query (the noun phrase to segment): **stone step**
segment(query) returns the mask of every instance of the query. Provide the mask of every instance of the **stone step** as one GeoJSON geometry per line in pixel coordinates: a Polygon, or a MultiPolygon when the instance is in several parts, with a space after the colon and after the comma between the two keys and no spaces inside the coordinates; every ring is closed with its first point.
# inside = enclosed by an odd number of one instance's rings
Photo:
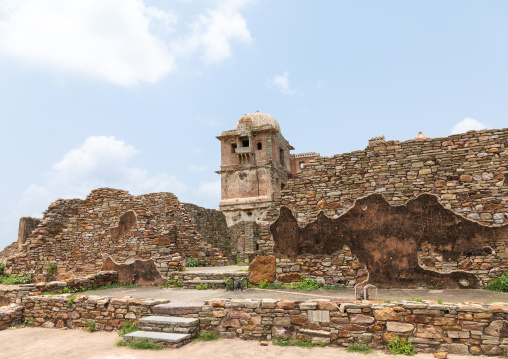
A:
{"type": "Polygon", "coordinates": [[[196,302],[182,303],[174,302],[170,302],[172,303],[159,304],[152,307],[152,310],[154,314],[169,316],[191,315],[194,314],[197,316],[201,311],[204,303],[196,302]]]}
{"type": "Polygon", "coordinates": [[[157,332],[138,331],[124,335],[123,340],[126,342],[132,341],[136,339],[146,339],[153,342],[162,344],[166,347],[174,348],[178,348],[190,342],[192,338],[190,334],[171,333],[157,332]]]}
{"type": "Polygon", "coordinates": [[[151,317],[146,317],[139,320],[139,329],[143,331],[157,332],[172,333],[177,333],[190,334],[193,338],[199,329],[199,319],[193,318],[170,317],[158,316],[149,316],[151,317]]]}

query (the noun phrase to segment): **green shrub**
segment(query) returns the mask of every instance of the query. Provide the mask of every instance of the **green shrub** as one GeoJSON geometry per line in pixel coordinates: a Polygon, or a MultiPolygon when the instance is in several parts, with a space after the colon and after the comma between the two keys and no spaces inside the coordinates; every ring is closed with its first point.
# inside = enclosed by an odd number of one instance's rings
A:
{"type": "Polygon", "coordinates": [[[212,341],[220,339],[220,336],[215,332],[199,332],[199,333],[194,340],[195,342],[202,341],[212,341]]]}
{"type": "Polygon", "coordinates": [[[263,289],[287,289],[287,287],[281,284],[269,283],[268,284],[268,280],[264,279],[266,280],[262,280],[258,286],[258,288],[263,289]]]}
{"type": "Polygon", "coordinates": [[[349,346],[346,351],[349,352],[353,352],[365,354],[369,354],[369,353],[373,352],[373,349],[369,347],[364,343],[362,342],[357,342],[359,343],[354,343],[349,346]]]}
{"type": "Polygon", "coordinates": [[[72,308],[73,304],[74,306],[74,301],[75,301],[77,297],[74,295],[70,297],[67,302],[68,308],[72,308]]]}
{"type": "Polygon", "coordinates": [[[286,347],[287,346],[298,346],[302,347],[311,348],[317,346],[323,347],[326,345],[323,343],[313,343],[309,341],[296,339],[295,338],[287,337],[279,337],[271,339],[274,345],[286,347]]]}
{"type": "Polygon", "coordinates": [[[94,320],[90,320],[90,322],[89,320],[87,324],[87,328],[86,330],[90,332],[95,332],[97,330],[96,325],[96,321],[94,320]]]}
{"type": "Polygon", "coordinates": [[[123,337],[125,335],[130,333],[135,332],[139,330],[139,326],[135,324],[134,324],[128,320],[127,320],[123,326],[121,328],[118,333],[119,333],[119,335],[123,337]]]}
{"type": "Polygon", "coordinates": [[[508,292],[508,271],[505,271],[500,277],[492,279],[485,287],[486,289],[494,291],[503,292],[508,292]]]}
{"type": "Polygon", "coordinates": [[[146,339],[135,339],[135,340],[128,342],[127,345],[130,349],[147,350],[160,350],[165,349],[163,345],[159,343],[155,343],[150,341],[146,339]]]}
{"type": "Polygon", "coordinates": [[[198,284],[196,287],[197,290],[207,290],[208,288],[208,284],[206,283],[200,283],[202,284],[198,284]]]}
{"type": "Polygon", "coordinates": [[[48,282],[57,272],[58,268],[57,269],[57,264],[53,262],[49,262],[51,263],[48,263],[48,266],[46,270],[47,278],[48,282]]]}
{"type": "Polygon", "coordinates": [[[347,289],[347,287],[343,285],[326,285],[322,287],[322,289],[327,290],[343,290],[347,289]]]}
{"type": "Polygon", "coordinates": [[[411,301],[422,302],[422,298],[409,298],[408,301],[411,301]]]}
{"type": "Polygon", "coordinates": [[[191,256],[187,259],[187,267],[198,267],[199,265],[199,263],[198,259],[195,258],[191,256]]]}
{"type": "Polygon", "coordinates": [[[4,277],[6,276],[0,276],[0,283],[3,284],[7,285],[20,284],[27,284],[32,283],[32,277],[33,273],[31,272],[23,272],[19,274],[14,274],[4,277]]]}
{"type": "Polygon", "coordinates": [[[387,348],[395,355],[399,354],[408,355],[415,355],[416,353],[416,349],[413,345],[411,341],[411,340],[396,336],[387,344],[387,348]]]}
{"type": "Polygon", "coordinates": [[[131,284],[121,284],[117,282],[115,282],[110,284],[98,287],[94,287],[90,290],[103,290],[121,288],[135,288],[139,287],[139,285],[131,284]]]}
{"type": "Polygon", "coordinates": [[[316,290],[321,288],[322,287],[322,283],[313,278],[302,278],[301,282],[291,286],[289,288],[293,289],[304,290],[316,290]]]}
{"type": "Polygon", "coordinates": [[[0,276],[3,275],[5,267],[5,264],[2,262],[0,262],[0,276]]]}
{"type": "Polygon", "coordinates": [[[180,279],[174,280],[176,279],[169,279],[164,286],[161,287],[164,288],[179,288],[183,287],[183,283],[180,279]]]}
{"type": "Polygon", "coordinates": [[[122,339],[121,339],[116,342],[116,346],[121,347],[126,347],[128,345],[127,342],[126,342],[122,339]]]}

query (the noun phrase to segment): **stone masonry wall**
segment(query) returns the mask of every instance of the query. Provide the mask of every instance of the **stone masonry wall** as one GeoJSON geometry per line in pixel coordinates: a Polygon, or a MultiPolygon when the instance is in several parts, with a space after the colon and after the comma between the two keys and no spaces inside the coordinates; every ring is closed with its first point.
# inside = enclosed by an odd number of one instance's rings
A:
{"type": "Polygon", "coordinates": [[[223,255],[229,258],[231,253],[236,254],[236,250],[235,245],[231,242],[231,238],[226,221],[226,219],[223,213],[217,210],[204,208],[193,204],[185,203],[184,207],[187,212],[195,223],[196,229],[201,235],[202,239],[221,251],[223,255]]]}
{"type": "Polygon", "coordinates": [[[0,306],[0,330],[3,330],[14,325],[22,323],[23,313],[23,307],[19,305],[13,304],[8,306],[0,306]]]}
{"type": "Polygon", "coordinates": [[[154,259],[157,267],[163,276],[167,276],[169,270],[176,267],[167,265],[175,257],[180,257],[182,261],[191,256],[202,259],[207,265],[223,265],[228,263],[219,251],[203,241],[202,235],[197,231],[196,225],[182,203],[171,193],[156,193],[138,196],[132,196],[126,191],[104,188],[92,191],[86,199],[58,200],[51,204],[45,212],[41,223],[27,239],[19,254],[8,259],[6,266],[6,274],[33,270],[42,280],[49,263],[57,263],[59,275],[69,272],[78,273],[92,273],[100,270],[103,260],[111,255],[116,262],[122,263],[129,259],[154,259]]]}
{"type": "Polygon", "coordinates": [[[283,336],[295,337],[313,342],[345,346],[358,341],[366,342],[370,347],[383,348],[395,335],[411,339],[420,352],[433,352],[437,350],[445,350],[453,354],[465,354],[506,355],[508,347],[508,306],[501,304],[482,305],[478,304],[445,304],[414,302],[388,303],[348,303],[319,300],[303,302],[269,299],[225,300],[208,300],[199,314],[201,329],[218,332],[222,337],[233,338],[253,339],[257,340],[283,336]]]}
{"type": "MultiPolygon", "coordinates": [[[[389,141],[377,143],[363,150],[329,157],[319,157],[305,165],[302,170],[289,179],[280,197],[268,211],[265,220],[272,224],[278,218],[280,206],[288,206],[302,228],[315,221],[321,211],[330,218],[336,219],[354,206],[356,200],[378,192],[393,206],[402,205],[424,193],[433,194],[443,206],[457,214],[486,226],[498,226],[508,223],[508,129],[473,131],[444,138],[436,138],[423,141],[389,141]]],[[[425,251],[418,254],[422,268],[444,273],[456,270],[464,270],[478,275],[483,282],[502,273],[508,262],[507,241],[493,241],[487,244],[493,249],[492,253],[476,253],[468,256],[464,255],[457,261],[448,262],[440,253],[425,251]]],[[[330,259],[308,254],[298,259],[281,257],[278,263],[278,272],[294,272],[299,264],[302,269],[310,265],[301,266],[302,262],[312,263],[317,275],[301,274],[305,276],[324,277],[318,272],[326,272],[327,266],[317,264],[321,262],[328,264],[330,259]]],[[[265,230],[258,241],[259,247],[257,255],[273,254],[273,238],[269,230],[265,230]]],[[[354,268],[342,264],[341,271],[350,273],[354,268]]],[[[336,257],[341,255],[340,251],[332,255],[336,257]]]]}

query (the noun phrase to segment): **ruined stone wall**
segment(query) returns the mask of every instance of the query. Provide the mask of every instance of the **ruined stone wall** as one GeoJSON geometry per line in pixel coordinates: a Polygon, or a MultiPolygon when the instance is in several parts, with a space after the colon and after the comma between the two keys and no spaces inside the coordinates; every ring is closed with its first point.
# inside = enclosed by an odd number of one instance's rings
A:
{"type": "Polygon", "coordinates": [[[51,204],[45,212],[41,223],[27,239],[19,254],[8,259],[6,266],[6,273],[18,273],[24,271],[34,271],[40,277],[44,277],[49,263],[56,263],[60,274],[68,272],[81,273],[91,273],[99,271],[105,258],[111,256],[117,263],[123,263],[128,259],[154,259],[157,269],[166,277],[171,268],[178,269],[174,266],[167,266],[177,256],[183,261],[190,256],[201,259],[208,265],[223,265],[227,263],[220,252],[204,242],[192,218],[174,195],[170,193],[156,193],[132,197],[127,191],[103,188],[92,191],[86,199],[58,200],[51,204]]]}
{"type": "Polygon", "coordinates": [[[236,253],[236,244],[232,243],[230,234],[228,230],[226,219],[223,213],[217,210],[204,208],[193,204],[185,203],[184,208],[190,216],[196,227],[196,229],[201,235],[203,240],[221,251],[223,255],[229,258],[231,253],[232,252],[236,253]]]}
{"type": "MultiPolygon", "coordinates": [[[[457,253],[452,260],[435,250],[435,245],[427,245],[420,238],[415,242],[423,245],[410,255],[419,258],[419,266],[430,271],[448,273],[456,270],[469,272],[480,278],[483,283],[502,272],[508,263],[506,235],[493,236],[489,242],[485,236],[482,243],[464,242],[457,233],[471,225],[460,220],[460,216],[472,222],[489,227],[508,224],[508,129],[473,131],[444,138],[401,142],[395,141],[377,142],[364,150],[328,157],[319,157],[305,165],[303,169],[289,179],[280,197],[269,211],[264,219],[272,224],[279,218],[280,208],[288,207],[301,230],[311,223],[314,227],[320,212],[333,221],[352,210],[356,202],[373,194],[380,194],[392,208],[386,208],[370,218],[364,217],[362,208],[356,208],[357,219],[346,236],[352,243],[356,243],[355,237],[363,238],[368,231],[369,225],[386,216],[382,213],[396,213],[396,209],[423,194],[432,194],[441,205],[459,216],[446,225],[461,244],[451,243],[457,253]],[[462,251],[472,248],[481,252],[484,247],[491,247],[491,252],[456,256],[462,245],[462,251]]],[[[329,263],[344,251],[342,247],[328,253],[299,252],[297,261],[294,253],[288,256],[279,250],[278,272],[292,272],[299,268],[314,268],[309,272],[301,274],[334,281],[349,274],[348,283],[354,283],[351,273],[356,269],[342,264],[331,269],[323,265],[301,265],[305,263],[329,263]]],[[[258,255],[274,254],[273,232],[265,231],[260,241],[258,255]]],[[[374,232],[368,235],[377,243],[371,254],[379,248],[388,248],[387,243],[400,236],[388,229],[384,236],[389,241],[382,245],[374,232]]],[[[415,227],[432,229],[434,225],[441,226],[447,221],[430,214],[434,222],[414,223],[415,227]]],[[[306,248],[319,248],[319,242],[307,243],[300,243],[306,248]]],[[[377,258],[385,265],[398,266],[398,262],[377,258]]],[[[322,236],[321,229],[315,229],[316,233],[309,233],[309,238],[322,236]]],[[[403,237],[412,232],[406,225],[403,237]]],[[[351,248],[352,257],[360,253],[351,248]]],[[[397,225],[401,219],[389,222],[397,225]]],[[[322,221],[319,226],[329,226],[322,221]]],[[[373,207],[365,203],[365,209],[373,207]]],[[[399,226],[406,222],[408,218],[400,222],[399,226]]],[[[448,243],[442,242],[442,250],[448,243]]],[[[330,244],[334,237],[330,233],[330,244]]],[[[363,264],[369,250],[365,252],[363,264]]]]}
{"type": "Polygon", "coordinates": [[[18,249],[21,249],[26,240],[31,234],[33,230],[37,228],[37,226],[41,223],[41,219],[29,217],[22,217],[19,222],[18,233],[18,238],[17,242],[18,244],[18,249]]]}
{"type": "Polygon", "coordinates": [[[342,303],[321,299],[304,302],[269,299],[257,300],[256,299],[237,300],[213,300],[206,302],[199,314],[201,329],[218,331],[222,337],[260,340],[283,336],[294,337],[319,343],[348,346],[354,342],[363,342],[372,347],[381,349],[396,336],[409,338],[420,352],[446,351],[452,354],[497,355],[505,355],[508,348],[508,307],[504,305],[454,304],[445,304],[412,302],[392,303],[342,303]]]}

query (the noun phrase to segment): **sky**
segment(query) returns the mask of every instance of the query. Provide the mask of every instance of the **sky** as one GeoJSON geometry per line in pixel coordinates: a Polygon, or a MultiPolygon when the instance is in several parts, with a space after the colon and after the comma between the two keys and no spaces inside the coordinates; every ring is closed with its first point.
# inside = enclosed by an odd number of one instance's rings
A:
{"type": "Polygon", "coordinates": [[[41,218],[44,210],[58,198],[85,198],[93,188],[109,187],[127,190],[134,195],[156,192],[173,192],[182,201],[218,209],[220,185],[220,143],[215,137],[225,130],[233,129],[240,116],[258,111],[270,114],[279,122],[284,136],[295,148],[294,153],[315,151],[324,156],[365,149],[371,137],[385,135],[386,139],[404,141],[414,138],[420,130],[429,137],[443,137],[475,129],[508,127],[508,5],[507,1],[429,0],[409,1],[277,0],[0,0],[0,249],[16,240],[19,217],[30,216],[41,218]]]}

